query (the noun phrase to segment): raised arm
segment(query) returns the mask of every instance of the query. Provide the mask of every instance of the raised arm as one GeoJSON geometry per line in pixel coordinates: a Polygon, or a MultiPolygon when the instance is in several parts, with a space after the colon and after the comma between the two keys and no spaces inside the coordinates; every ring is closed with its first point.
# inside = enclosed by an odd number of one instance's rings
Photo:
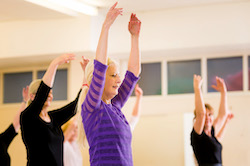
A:
{"type": "Polygon", "coordinates": [[[219,142],[221,142],[224,136],[226,128],[229,122],[234,116],[234,114],[233,113],[229,113],[228,112],[227,117],[221,129],[218,133],[216,137],[219,142]]]}
{"type": "Polygon", "coordinates": [[[143,93],[143,91],[139,86],[137,83],[135,89],[136,101],[133,109],[132,116],[139,116],[140,112],[141,105],[141,101],[143,93]]]}
{"type": "Polygon", "coordinates": [[[215,129],[215,137],[219,133],[225,122],[227,118],[228,113],[227,98],[227,91],[225,83],[223,79],[219,77],[216,77],[216,85],[212,85],[212,89],[213,88],[219,92],[220,92],[221,97],[220,99],[220,103],[218,115],[215,120],[213,125],[215,129]]]}
{"type": "Polygon", "coordinates": [[[103,24],[101,32],[99,39],[99,40],[96,52],[96,57],[95,59],[100,62],[104,64],[107,64],[107,56],[108,38],[109,30],[111,26],[117,17],[118,15],[122,15],[123,9],[121,8],[116,8],[116,7],[118,3],[117,1],[109,10],[106,16],[106,18],[103,24]]]}
{"type": "Polygon", "coordinates": [[[85,86],[89,86],[87,81],[86,76],[85,70],[88,63],[89,63],[89,59],[88,59],[83,56],[82,57],[82,61],[80,63],[81,66],[83,71],[83,80],[82,87],[85,86]]]}
{"type": "Polygon", "coordinates": [[[139,75],[141,71],[141,55],[139,45],[139,37],[141,25],[141,21],[137,18],[135,14],[132,13],[131,16],[130,21],[128,27],[128,29],[131,35],[131,50],[128,63],[128,71],[132,72],[135,76],[139,76],[139,75]]]}
{"type": "Polygon", "coordinates": [[[196,116],[194,124],[194,129],[196,133],[200,135],[202,133],[204,126],[205,120],[205,116],[206,112],[205,105],[203,100],[202,91],[201,93],[202,78],[198,75],[194,75],[193,79],[193,83],[195,98],[195,112],[196,116]]]}
{"type": "Polygon", "coordinates": [[[141,103],[143,92],[143,91],[139,86],[137,83],[135,89],[136,100],[132,113],[132,117],[130,119],[129,124],[131,128],[131,131],[133,131],[135,127],[138,122],[141,108],[141,103]]]}
{"type": "Polygon", "coordinates": [[[50,87],[53,87],[55,75],[56,73],[56,71],[59,65],[61,65],[65,63],[69,63],[71,60],[75,59],[75,55],[73,54],[64,54],[60,56],[55,59],[51,62],[42,79],[45,84],[50,87]]]}
{"type": "Polygon", "coordinates": [[[23,100],[20,107],[15,116],[13,121],[13,125],[16,133],[19,131],[20,127],[20,115],[22,111],[26,108],[26,104],[29,98],[29,93],[28,95],[29,90],[29,86],[25,86],[27,87],[23,88],[22,92],[23,100]]]}

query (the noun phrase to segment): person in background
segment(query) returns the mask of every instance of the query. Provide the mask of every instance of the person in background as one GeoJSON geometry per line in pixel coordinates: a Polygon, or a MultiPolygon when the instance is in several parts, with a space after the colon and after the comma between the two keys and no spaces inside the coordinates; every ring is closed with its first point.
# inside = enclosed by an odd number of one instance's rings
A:
{"type": "Polygon", "coordinates": [[[82,156],[81,152],[80,147],[77,142],[78,126],[76,117],[72,117],[65,125],[62,126],[62,130],[64,134],[63,153],[63,158],[64,166],[82,166],[83,164],[82,156]]]}
{"type": "Polygon", "coordinates": [[[143,90],[139,87],[139,84],[136,84],[135,89],[136,101],[132,112],[132,116],[129,121],[129,126],[130,124],[131,131],[133,131],[139,120],[141,109],[141,102],[143,94],[143,90]]]}
{"type": "Polygon", "coordinates": [[[10,125],[4,132],[0,134],[0,165],[3,166],[10,166],[11,162],[11,161],[10,157],[8,153],[8,149],[10,144],[13,140],[16,135],[17,135],[20,128],[20,115],[22,111],[26,108],[26,104],[28,100],[29,97],[28,96],[29,87],[27,85],[26,88],[23,88],[22,93],[23,100],[20,107],[15,116],[12,123],[10,125]]]}
{"type": "Polygon", "coordinates": [[[89,62],[86,68],[86,78],[89,86],[84,87],[81,96],[84,100],[81,107],[81,114],[83,126],[85,131],[89,146],[90,164],[91,166],[100,165],[115,165],[132,166],[133,164],[131,143],[132,137],[131,130],[129,124],[121,110],[124,105],[131,94],[138,80],[141,69],[139,42],[139,38],[141,22],[136,16],[135,14],[131,14],[131,16],[128,28],[131,35],[131,51],[128,64],[128,70],[122,83],[119,75],[117,63],[116,63],[107,57],[108,34],[111,26],[117,17],[123,13],[122,8],[116,8],[117,4],[116,2],[110,9],[107,14],[103,25],[96,52],[96,56],[94,62],[89,62]]]}
{"type": "Polygon", "coordinates": [[[221,96],[219,109],[218,116],[214,119],[214,109],[208,104],[204,103],[201,89],[202,81],[201,77],[198,75],[194,75],[193,79],[193,83],[195,96],[195,109],[194,113],[195,115],[193,129],[191,133],[191,144],[193,148],[194,153],[198,163],[201,166],[222,166],[222,160],[221,156],[222,148],[221,142],[224,134],[225,133],[225,129],[228,123],[233,117],[234,115],[229,111],[227,101],[227,89],[223,79],[219,77],[216,77],[216,85],[212,85],[213,88],[219,92],[221,96]]]}
{"type": "Polygon", "coordinates": [[[79,96],[81,89],[80,89],[78,94],[74,101],[71,102],[63,107],[55,110],[49,111],[50,106],[53,98],[52,89],[56,73],[58,66],[69,62],[75,59],[75,54],[63,54],[52,61],[49,66],[46,72],[41,80],[36,80],[31,83],[29,87],[29,95],[30,99],[27,107],[21,114],[20,118],[22,135],[22,139],[25,145],[27,152],[27,166],[63,166],[63,144],[64,138],[61,126],[65,123],[72,117],[76,114],[76,108],[79,96]]]}

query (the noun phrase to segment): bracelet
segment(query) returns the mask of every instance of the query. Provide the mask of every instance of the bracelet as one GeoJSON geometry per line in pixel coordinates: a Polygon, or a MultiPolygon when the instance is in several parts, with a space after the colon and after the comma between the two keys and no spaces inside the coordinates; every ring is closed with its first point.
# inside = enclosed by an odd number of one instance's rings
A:
{"type": "Polygon", "coordinates": [[[81,86],[87,86],[89,89],[89,85],[88,84],[84,84],[81,86]]]}

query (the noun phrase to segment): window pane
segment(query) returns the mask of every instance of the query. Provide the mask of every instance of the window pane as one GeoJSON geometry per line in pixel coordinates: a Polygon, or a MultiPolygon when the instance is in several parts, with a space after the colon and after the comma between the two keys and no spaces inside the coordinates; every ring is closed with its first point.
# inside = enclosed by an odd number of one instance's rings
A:
{"type": "Polygon", "coordinates": [[[208,59],[207,62],[208,82],[208,92],[213,92],[217,91],[215,90],[210,86],[212,85],[216,85],[216,76],[223,78],[226,84],[228,92],[229,91],[236,91],[243,90],[242,65],[242,57],[231,57],[229,58],[222,58],[208,59]]]}
{"type": "Polygon", "coordinates": [[[189,93],[193,93],[193,75],[195,74],[200,75],[201,73],[201,65],[200,60],[192,60],[190,61],[182,61],[168,62],[167,64],[168,88],[168,94],[176,94],[189,93]]]}
{"type": "Polygon", "coordinates": [[[142,64],[142,70],[140,76],[139,85],[143,90],[143,94],[146,95],[161,95],[161,63],[149,63],[145,64],[142,64]]]}
{"type": "Polygon", "coordinates": [[[21,73],[7,73],[3,75],[4,83],[4,97],[3,102],[6,103],[15,103],[22,102],[23,98],[22,97],[22,89],[27,86],[29,85],[32,80],[32,72],[25,72],[21,73]]]}
{"type": "MultiPolygon", "coordinates": [[[[53,87],[53,99],[56,100],[67,100],[67,69],[58,69],[56,73],[55,81],[53,87]]],[[[40,79],[41,79],[45,73],[47,71],[38,71],[37,75],[39,80],[40,79]]]]}

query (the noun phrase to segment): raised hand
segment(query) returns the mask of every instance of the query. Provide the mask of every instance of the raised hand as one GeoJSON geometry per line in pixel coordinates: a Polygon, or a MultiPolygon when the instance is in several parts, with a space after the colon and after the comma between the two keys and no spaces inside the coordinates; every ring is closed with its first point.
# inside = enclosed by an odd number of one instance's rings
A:
{"type": "Polygon", "coordinates": [[[23,88],[22,92],[23,100],[24,103],[28,103],[27,102],[29,98],[29,86],[25,86],[27,87],[23,88]]]}
{"type": "Polygon", "coordinates": [[[228,112],[227,121],[229,121],[234,118],[234,114],[230,112],[229,114],[228,112]]]}
{"type": "Polygon", "coordinates": [[[89,63],[89,59],[84,57],[83,55],[82,57],[82,61],[80,63],[83,70],[85,73],[85,69],[88,63],[89,63]]]}
{"type": "Polygon", "coordinates": [[[194,90],[197,89],[201,89],[202,81],[202,80],[201,76],[197,75],[194,75],[193,80],[193,84],[194,90]]]}
{"type": "Polygon", "coordinates": [[[118,16],[118,15],[122,15],[123,11],[123,8],[116,8],[116,7],[118,3],[117,1],[109,10],[106,16],[106,18],[104,22],[104,25],[108,27],[110,27],[118,16]]]}
{"type": "Polygon", "coordinates": [[[143,91],[139,86],[137,83],[135,89],[135,94],[137,97],[141,97],[143,95],[143,91]]]}
{"type": "Polygon", "coordinates": [[[61,65],[65,63],[69,63],[70,61],[75,59],[75,55],[73,54],[64,54],[58,57],[54,60],[57,65],[61,65]]]}
{"type": "Polygon", "coordinates": [[[137,15],[132,13],[130,19],[129,26],[128,24],[128,29],[131,35],[134,36],[139,36],[140,32],[141,25],[141,21],[135,16],[137,15]]]}
{"type": "Polygon", "coordinates": [[[221,78],[216,76],[216,85],[214,85],[210,86],[219,92],[223,93],[227,92],[227,90],[224,80],[221,78]]]}

